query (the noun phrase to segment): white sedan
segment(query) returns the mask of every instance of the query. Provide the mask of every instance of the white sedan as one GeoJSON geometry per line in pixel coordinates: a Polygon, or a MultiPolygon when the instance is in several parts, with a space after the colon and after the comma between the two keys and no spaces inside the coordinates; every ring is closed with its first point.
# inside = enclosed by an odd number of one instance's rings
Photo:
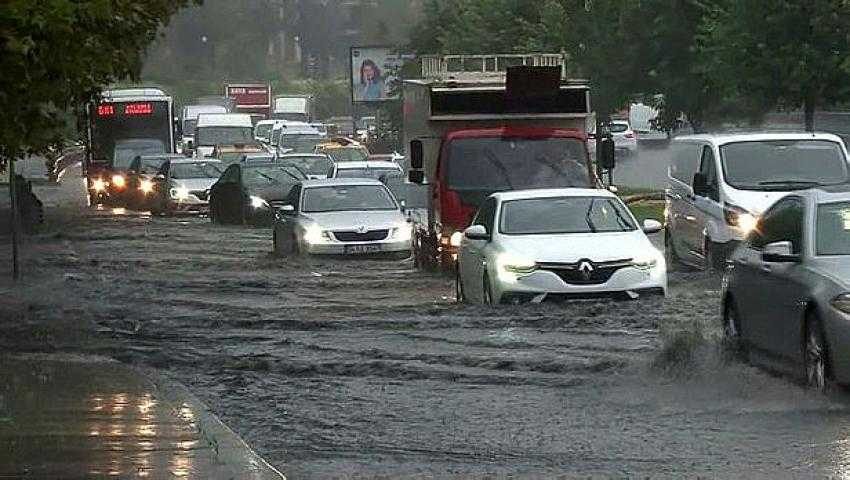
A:
{"type": "Polygon", "coordinates": [[[369,179],[326,179],[322,180],[305,180],[291,190],[288,204],[282,207],[275,219],[273,234],[274,251],[277,255],[302,254],[361,255],[365,254],[386,255],[398,258],[410,257],[412,229],[391,191],[380,181],[369,179]]]}
{"type": "Polygon", "coordinates": [[[615,148],[618,151],[631,155],[636,153],[638,148],[637,137],[630,125],[628,121],[618,120],[613,120],[609,126],[612,138],[614,140],[615,148]]]}
{"type": "Polygon", "coordinates": [[[645,233],[656,233],[663,228],[657,220],[645,220],[641,229],[631,213],[618,197],[606,190],[584,189],[542,189],[495,193],[486,199],[460,241],[457,276],[458,300],[489,304],[531,302],[540,302],[549,297],[564,298],[584,298],[607,297],[637,298],[642,295],[666,295],[667,285],[666,265],[663,254],[651,244],[645,233]]]}

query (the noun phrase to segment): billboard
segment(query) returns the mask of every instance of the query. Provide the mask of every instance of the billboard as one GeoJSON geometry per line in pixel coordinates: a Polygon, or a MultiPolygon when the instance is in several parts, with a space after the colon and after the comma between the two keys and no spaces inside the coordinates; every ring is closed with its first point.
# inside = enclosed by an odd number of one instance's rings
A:
{"type": "Polygon", "coordinates": [[[271,101],[270,87],[266,84],[227,84],[225,87],[225,96],[235,99],[238,108],[269,108],[271,101]]]}
{"type": "Polygon", "coordinates": [[[403,60],[402,55],[393,52],[393,47],[352,47],[350,53],[352,101],[356,103],[367,102],[377,102],[398,99],[399,77],[403,60]]]}

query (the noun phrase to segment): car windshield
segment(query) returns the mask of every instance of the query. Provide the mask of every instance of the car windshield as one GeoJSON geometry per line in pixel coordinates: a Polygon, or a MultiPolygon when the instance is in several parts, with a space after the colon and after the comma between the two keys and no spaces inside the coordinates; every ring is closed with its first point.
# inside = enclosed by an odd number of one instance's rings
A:
{"type": "Polygon", "coordinates": [[[265,166],[260,166],[243,168],[242,173],[244,183],[249,186],[265,186],[279,184],[289,184],[296,183],[304,179],[304,176],[294,169],[280,165],[269,165],[265,166]]]}
{"type": "Polygon", "coordinates": [[[591,185],[586,149],[580,140],[571,138],[537,138],[496,137],[492,138],[473,138],[455,139],[449,144],[445,175],[449,188],[458,191],[484,191],[488,192],[532,188],[587,187],[591,185]]]}
{"type": "Polygon", "coordinates": [[[506,234],[526,235],[535,234],[562,234],[635,231],[636,227],[630,213],[619,200],[609,198],[588,196],[590,197],[557,197],[511,200],[502,203],[500,232],[506,234]]]}
{"type": "Polygon", "coordinates": [[[141,173],[156,173],[168,159],[165,157],[155,157],[151,158],[142,158],[141,161],[139,171],[141,173]]]}
{"type": "Polygon", "coordinates": [[[724,175],[727,183],[735,188],[746,190],[787,190],[791,188],[845,183],[848,179],[848,167],[843,150],[837,142],[819,140],[780,140],[776,141],[753,141],[730,143],[720,147],[724,175]]]}
{"type": "Polygon", "coordinates": [[[136,156],[153,155],[166,153],[165,146],[162,141],[154,139],[135,139],[131,140],[118,141],[115,146],[113,161],[113,167],[117,170],[127,169],[130,165],[136,156]]]}
{"type": "Polygon", "coordinates": [[[850,255],[850,202],[820,204],[817,209],[816,230],[816,245],[817,255],[839,255],[843,256],[850,255]]]}
{"type": "Polygon", "coordinates": [[[293,164],[294,165],[304,172],[310,175],[327,175],[332,165],[332,161],[328,157],[322,156],[305,156],[301,157],[295,156],[288,156],[281,158],[281,161],[293,164]]]}
{"type": "Polygon", "coordinates": [[[312,153],[317,144],[324,140],[324,137],[320,135],[308,134],[296,134],[294,135],[290,134],[288,135],[281,135],[278,145],[279,144],[282,148],[289,149],[294,153],[312,153]]]}
{"type": "Polygon", "coordinates": [[[359,147],[342,147],[340,148],[328,148],[323,150],[323,152],[329,155],[337,162],[343,162],[366,161],[369,154],[359,147]]]}
{"type": "Polygon", "coordinates": [[[402,172],[396,168],[367,168],[339,168],[336,173],[336,176],[340,178],[368,178],[379,179],[385,176],[401,176],[402,172]]]}
{"type": "Polygon", "coordinates": [[[222,173],[222,167],[217,163],[201,162],[195,163],[172,163],[169,169],[169,174],[172,179],[192,179],[219,178],[222,173]]]}
{"type": "Polygon", "coordinates": [[[253,133],[252,127],[219,126],[205,126],[197,129],[197,137],[195,141],[197,145],[212,146],[219,144],[242,144],[254,142],[253,133]]]}
{"type": "Polygon", "coordinates": [[[261,124],[256,126],[256,130],[255,135],[256,137],[261,138],[267,139],[269,137],[273,127],[273,124],[261,124]]]}
{"type": "Polygon", "coordinates": [[[612,123],[609,128],[610,132],[613,133],[620,133],[624,132],[629,129],[628,128],[628,124],[622,123],[612,123]]]}
{"type": "Polygon", "coordinates": [[[302,210],[306,213],[313,213],[337,211],[360,211],[397,210],[398,206],[387,188],[381,185],[338,185],[340,186],[313,187],[305,189],[302,210]]]}

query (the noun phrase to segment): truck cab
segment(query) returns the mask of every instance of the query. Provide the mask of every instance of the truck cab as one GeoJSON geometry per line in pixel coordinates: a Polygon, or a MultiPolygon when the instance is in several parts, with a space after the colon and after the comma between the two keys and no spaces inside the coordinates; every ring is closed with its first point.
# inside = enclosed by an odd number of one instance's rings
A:
{"type": "Polygon", "coordinates": [[[428,215],[417,222],[415,245],[415,260],[420,267],[451,266],[462,231],[468,226],[481,203],[492,193],[511,190],[566,187],[597,188],[603,186],[588,151],[587,142],[588,123],[594,118],[590,105],[590,90],[586,81],[566,79],[566,55],[558,54],[521,55],[427,56],[422,58],[422,79],[404,81],[404,129],[410,183],[423,186],[420,192],[426,197],[422,206],[428,215]]]}

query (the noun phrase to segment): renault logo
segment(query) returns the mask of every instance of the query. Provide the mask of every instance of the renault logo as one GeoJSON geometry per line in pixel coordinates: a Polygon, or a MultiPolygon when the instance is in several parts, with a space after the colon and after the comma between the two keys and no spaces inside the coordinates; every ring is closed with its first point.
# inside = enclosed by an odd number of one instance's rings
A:
{"type": "Polygon", "coordinates": [[[592,275],[594,271],[594,267],[591,261],[587,260],[580,260],[578,269],[582,276],[585,280],[589,280],[592,275]]]}
{"type": "Polygon", "coordinates": [[[357,230],[358,233],[366,233],[367,229],[366,226],[359,226],[357,230]]]}

